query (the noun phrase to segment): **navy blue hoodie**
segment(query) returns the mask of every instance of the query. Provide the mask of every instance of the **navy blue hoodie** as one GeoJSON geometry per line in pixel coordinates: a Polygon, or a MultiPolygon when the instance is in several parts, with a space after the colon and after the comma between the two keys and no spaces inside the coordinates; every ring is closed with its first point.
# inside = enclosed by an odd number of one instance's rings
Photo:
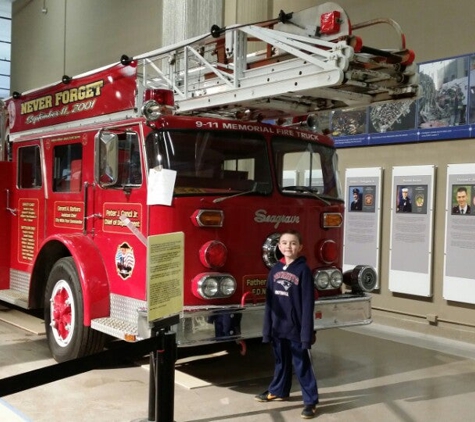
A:
{"type": "Polygon", "coordinates": [[[263,343],[269,343],[272,337],[282,338],[301,343],[303,348],[307,349],[311,348],[314,329],[314,287],[313,278],[305,257],[300,256],[284,270],[285,264],[279,261],[271,270],[267,280],[265,313],[263,331],[263,343]]]}

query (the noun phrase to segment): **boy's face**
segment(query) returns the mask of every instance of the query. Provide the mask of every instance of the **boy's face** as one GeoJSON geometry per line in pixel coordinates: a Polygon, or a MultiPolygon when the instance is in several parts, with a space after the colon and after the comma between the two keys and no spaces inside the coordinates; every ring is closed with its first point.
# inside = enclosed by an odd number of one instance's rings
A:
{"type": "Polygon", "coordinates": [[[286,233],[281,236],[278,244],[280,252],[287,258],[292,259],[296,259],[301,251],[303,246],[299,241],[298,237],[295,235],[286,233]]]}

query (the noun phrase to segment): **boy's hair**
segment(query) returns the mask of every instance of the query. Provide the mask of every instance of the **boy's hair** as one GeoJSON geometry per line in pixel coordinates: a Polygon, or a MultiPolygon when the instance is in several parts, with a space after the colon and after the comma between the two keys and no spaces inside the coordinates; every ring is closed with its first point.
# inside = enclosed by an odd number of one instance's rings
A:
{"type": "Polygon", "coordinates": [[[292,229],[287,229],[289,230],[284,230],[280,235],[279,241],[280,243],[280,238],[285,234],[290,234],[296,236],[300,244],[303,244],[302,237],[301,233],[299,231],[292,229]]]}

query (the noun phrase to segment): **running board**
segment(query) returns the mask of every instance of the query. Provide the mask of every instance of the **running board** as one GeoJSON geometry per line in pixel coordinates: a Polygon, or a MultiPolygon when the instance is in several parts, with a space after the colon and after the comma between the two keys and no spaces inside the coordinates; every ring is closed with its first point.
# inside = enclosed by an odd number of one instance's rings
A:
{"type": "Polygon", "coordinates": [[[106,317],[104,318],[99,318],[91,320],[91,328],[109,335],[113,337],[127,341],[132,342],[139,340],[137,324],[132,324],[132,323],[116,318],[106,317]]]}

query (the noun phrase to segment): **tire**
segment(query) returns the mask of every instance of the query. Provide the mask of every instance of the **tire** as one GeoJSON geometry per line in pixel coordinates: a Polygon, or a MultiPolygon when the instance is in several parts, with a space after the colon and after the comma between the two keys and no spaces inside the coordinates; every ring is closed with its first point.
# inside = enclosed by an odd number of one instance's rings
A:
{"type": "Polygon", "coordinates": [[[62,362],[96,353],[103,349],[105,341],[105,335],[84,325],[84,307],[82,290],[75,264],[71,256],[58,260],[54,265],[48,278],[45,293],[44,320],[49,348],[56,362],[62,362]]]}

